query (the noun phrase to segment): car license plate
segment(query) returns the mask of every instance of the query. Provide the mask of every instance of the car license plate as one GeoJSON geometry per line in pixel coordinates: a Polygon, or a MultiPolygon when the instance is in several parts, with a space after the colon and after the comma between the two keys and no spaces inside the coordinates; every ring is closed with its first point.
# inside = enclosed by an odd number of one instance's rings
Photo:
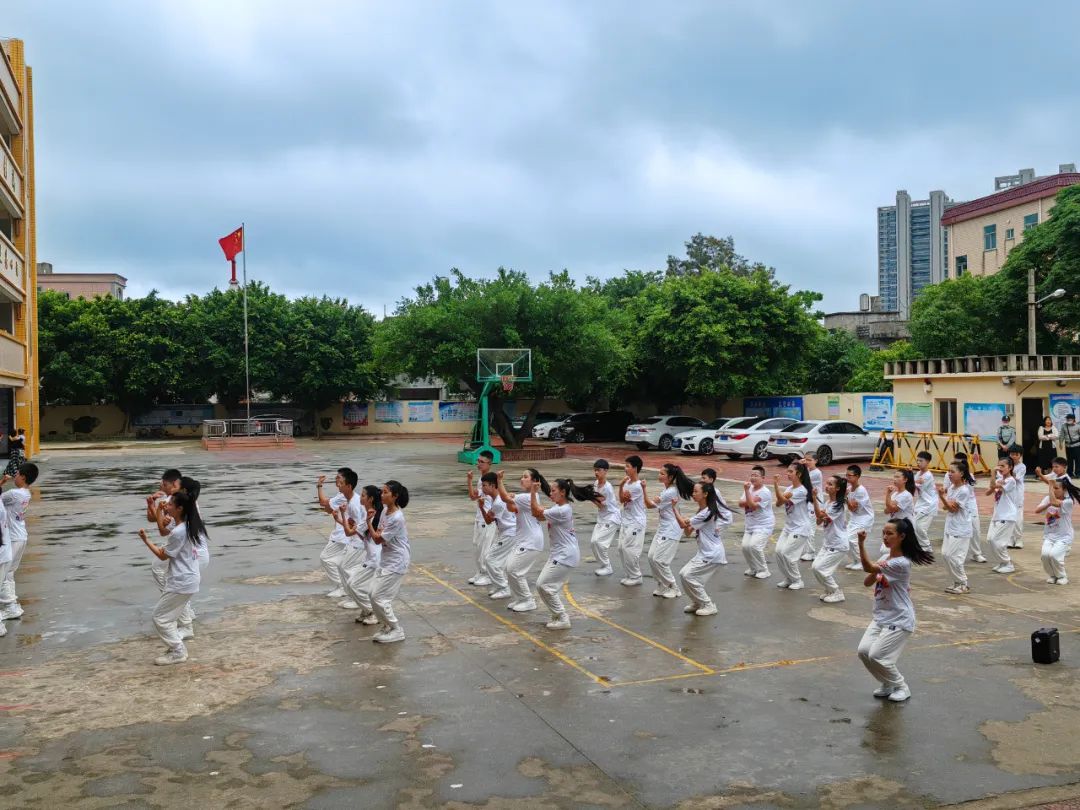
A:
{"type": "Polygon", "coordinates": [[[677,448],[682,446],[682,440],[677,438],[672,440],[672,447],[673,447],[677,448]]]}
{"type": "Polygon", "coordinates": [[[781,445],[785,445],[789,442],[788,441],[787,439],[776,439],[776,444],[781,445]]]}
{"type": "Polygon", "coordinates": [[[716,439],[720,441],[727,441],[729,438],[729,436],[724,434],[720,434],[716,436],[716,439]]]}

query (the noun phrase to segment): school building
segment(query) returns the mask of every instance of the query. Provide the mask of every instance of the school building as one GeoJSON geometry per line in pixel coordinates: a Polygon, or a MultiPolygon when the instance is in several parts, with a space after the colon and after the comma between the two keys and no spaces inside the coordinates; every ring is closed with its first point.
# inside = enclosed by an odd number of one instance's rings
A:
{"type": "Polygon", "coordinates": [[[0,39],[0,438],[0,453],[6,453],[7,435],[19,427],[27,433],[27,454],[37,453],[39,440],[38,417],[37,305],[32,71],[26,63],[23,42],[17,39],[0,39]]]}

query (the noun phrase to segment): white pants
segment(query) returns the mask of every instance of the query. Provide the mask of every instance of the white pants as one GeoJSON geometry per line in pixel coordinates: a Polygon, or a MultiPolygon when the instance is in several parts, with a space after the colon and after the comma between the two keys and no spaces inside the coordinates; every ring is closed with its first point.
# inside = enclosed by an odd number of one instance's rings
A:
{"type": "Polygon", "coordinates": [[[846,548],[836,550],[823,549],[819,551],[812,565],[812,571],[816,579],[826,590],[830,594],[842,591],[834,576],[835,572],[847,556],[848,552],[846,548]]]}
{"type": "Polygon", "coordinates": [[[775,561],[783,579],[790,583],[800,583],[802,579],[799,564],[799,559],[806,541],[806,534],[794,535],[786,527],[781,533],[776,544],[775,555],[775,561]]]}
{"type": "Polygon", "coordinates": [[[339,568],[339,564],[345,556],[349,549],[346,545],[333,541],[329,541],[321,553],[320,557],[320,561],[326,575],[336,589],[342,587],[342,583],[339,568]]]}
{"type": "Polygon", "coordinates": [[[934,513],[927,513],[923,514],[916,514],[914,524],[915,534],[921,548],[925,551],[932,552],[932,545],[930,537],[930,531],[935,515],[934,513]]]}
{"type": "Polygon", "coordinates": [[[969,551],[973,557],[982,556],[982,550],[980,541],[981,533],[981,520],[977,511],[972,520],[972,535],[969,544],[969,551]]]}
{"type": "Polygon", "coordinates": [[[561,564],[549,559],[543,567],[537,580],[537,592],[541,600],[553,615],[557,617],[562,617],[566,615],[566,610],[560,596],[560,591],[573,570],[572,566],[561,564]]]}
{"type": "Polygon", "coordinates": [[[990,548],[991,554],[999,564],[1006,565],[1011,564],[1011,559],[1006,546],[1011,542],[1015,529],[1015,521],[991,521],[988,528],[987,537],[987,542],[990,548]]]}
{"type": "Polygon", "coordinates": [[[347,547],[345,553],[337,559],[338,578],[341,583],[342,588],[346,590],[346,583],[348,578],[355,569],[361,565],[365,557],[365,550],[347,547]]]}
{"type": "MultiPolygon", "coordinates": [[[[816,556],[821,547],[821,541],[816,524],[812,528],[810,533],[807,538],[803,553],[809,553],[816,556]]],[[[816,516],[812,513],[811,520],[816,520],[816,516]]]]}
{"type": "Polygon", "coordinates": [[[1071,548],[1071,542],[1044,540],[1041,552],[1042,563],[1047,575],[1059,579],[1066,579],[1067,577],[1064,561],[1071,548]]]}
{"type": "Polygon", "coordinates": [[[770,530],[762,529],[754,531],[744,531],[741,544],[741,549],[749,569],[754,573],[769,572],[766,554],[766,550],[771,534],[770,530]]]}
{"type": "Polygon", "coordinates": [[[481,525],[474,524],[473,539],[474,553],[477,577],[483,575],[490,577],[490,573],[486,567],[487,554],[495,534],[496,525],[494,523],[481,525]]]}
{"type": "Polygon", "coordinates": [[[498,591],[507,588],[508,584],[506,573],[506,567],[509,556],[515,547],[513,534],[504,536],[496,536],[493,542],[489,546],[487,558],[485,562],[485,569],[492,581],[493,588],[498,591]]]}
{"type": "Polygon", "coordinates": [[[360,605],[362,616],[373,612],[372,596],[371,592],[375,581],[377,568],[372,564],[367,564],[363,562],[365,554],[364,550],[358,550],[360,555],[360,564],[350,569],[347,574],[343,573],[343,587],[350,599],[360,605]]]}
{"type": "MultiPolygon", "coordinates": [[[[4,563],[0,563],[0,580],[3,580],[7,575],[10,564],[6,562],[4,563]]],[[[0,631],[4,631],[4,619],[0,615],[0,631]]],[[[6,602],[4,606],[8,606],[6,602]]],[[[3,633],[6,634],[6,631],[3,633]]]]}
{"type": "Polygon", "coordinates": [[[9,605],[17,602],[17,598],[14,579],[14,575],[18,568],[27,543],[23,540],[12,541],[12,560],[8,565],[6,575],[0,577],[0,605],[9,605]]]}
{"type": "Polygon", "coordinates": [[[658,531],[654,536],[648,554],[648,559],[651,571],[659,586],[665,588],[673,588],[677,585],[671,568],[671,564],[677,554],[679,542],[679,535],[669,536],[658,531]]]}
{"type": "MultiPolygon", "coordinates": [[[[160,561],[155,556],[155,560],[151,567],[151,573],[161,592],[165,593],[165,584],[168,567],[168,561],[160,561]]],[[[197,616],[192,603],[194,599],[189,599],[178,617],[177,622],[179,626],[190,628],[197,616]]]]}
{"type": "MultiPolygon", "coordinates": [[[[861,530],[857,527],[851,527],[849,522],[848,541],[848,553],[851,558],[852,562],[861,565],[861,558],[859,550],[858,532],[861,530]]],[[[872,540],[873,524],[872,524],[861,531],[865,531],[868,540],[872,540]]]]}
{"type": "Polygon", "coordinates": [[[181,650],[185,647],[178,632],[178,621],[193,594],[166,591],[161,594],[153,612],[153,624],[161,640],[172,650],[181,650]]]}
{"type": "Polygon", "coordinates": [[[704,586],[722,564],[718,562],[705,562],[699,554],[697,554],[686,563],[679,572],[679,580],[683,591],[698,608],[712,604],[712,600],[706,591],[704,586]]]}
{"type": "Polygon", "coordinates": [[[618,542],[618,548],[620,560],[627,579],[641,579],[641,570],[639,561],[644,545],[645,527],[641,525],[629,524],[623,524],[620,528],[618,542]]]}
{"type": "Polygon", "coordinates": [[[404,574],[396,573],[379,568],[376,573],[371,587],[370,594],[373,611],[380,624],[394,628],[399,624],[393,609],[392,602],[397,596],[404,578],[404,574]]]}
{"type": "Polygon", "coordinates": [[[1018,517],[1014,527],[1014,534],[1013,545],[1018,544],[1023,542],[1023,493],[1022,490],[1019,494],[1020,505],[1018,512],[1018,517]]]}
{"type": "Polygon", "coordinates": [[[858,654],[865,667],[877,681],[895,687],[904,686],[904,679],[896,666],[899,657],[911,635],[910,631],[904,630],[892,625],[883,627],[872,621],[867,628],[858,646],[858,654]]]}
{"type": "Polygon", "coordinates": [[[610,566],[609,548],[619,535],[620,525],[616,523],[606,522],[598,522],[594,527],[590,539],[590,543],[593,554],[602,567],[610,566]]]}
{"type": "Polygon", "coordinates": [[[949,573],[955,583],[967,585],[968,581],[965,571],[964,564],[970,542],[970,538],[951,535],[946,533],[943,540],[942,553],[949,573]]]}
{"type": "Polygon", "coordinates": [[[505,570],[508,587],[511,592],[513,603],[530,601],[533,597],[527,579],[527,575],[531,568],[542,555],[542,551],[528,549],[516,544],[507,559],[505,570]]]}

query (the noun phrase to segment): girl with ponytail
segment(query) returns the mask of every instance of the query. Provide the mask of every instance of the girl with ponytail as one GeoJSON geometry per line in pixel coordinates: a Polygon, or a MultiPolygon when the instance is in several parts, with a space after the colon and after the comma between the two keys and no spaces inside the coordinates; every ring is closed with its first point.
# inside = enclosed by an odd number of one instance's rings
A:
{"type": "Polygon", "coordinates": [[[785,508],[785,525],[778,539],[775,552],[775,559],[782,578],[776,587],[791,590],[801,590],[804,586],[799,566],[799,559],[811,533],[809,513],[809,501],[814,498],[813,487],[808,471],[803,464],[793,463],[788,468],[787,474],[789,483],[782,491],[780,475],[774,476],[774,491],[777,502],[785,508]]]}
{"type": "Polygon", "coordinates": [[[849,547],[848,515],[846,510],[847,490],[848,483],[845,477],[834,475],[825,480],[825,505],[818,504],[817,499],[813,499],[817,522],[824,527],[822,546],[811,567],[815,578],[826,591],[818,598],[827,603],[836,603],[845,601],[845,596],[835,577],[835,572],[848,554],[849,547]]]}
{"type": "Polygon", "coordinates": [[[1064,563],[1074,538],[1073,513],[1076,502],[1080,500],[1080,491],[1067,476],[1056,479],[1044,478],[1049,490],[1048,494],[1041,502],[1036,512],[1046,514],[1041,559],[1047,575],[1046,584],[1068,585],[1068,578],[1064,563]]]}
{"type": "Polygon", "coordinates": [[[521,492],[510,496],[504,485],[503,470],[498,470],[499,495],[509,511],[515,515],[516,523],[514,546],[507,558],[505,572],[511,597],[508,609],[517,612],[526,612],[538,609],[528,584],[527,575],[544,550],[544,536],[542,528],[532,510],[533,490],[539,490],[550,496],[552,487],[535,468],[529,468],[520,475],[521,492]]]}
{"type": "Polygon", "coordinates": [[[949,573],[954,581],[944,592],[952,594],[965,594],[970,592],[964,564],[972,532],[972,514],[976,508],[973,489],[969,482],[972,481],[966,462],[952,462],[947,475],[948,486],[941,484],[937,485],[939,501],[946,514],[942,552],[949,573]]]}
{"type": "Polygon", "coordinates": [[[657,508],[659,523],[648,553],[648,561],[657,584],[652,595],[663,598],[672,599],[679,595],[671,565],[676,555],[682,531],[677,519],[678,512],[677,505],[680,498],[689,499],[693,494],[694,483],[677,464],[666,463],[662,467],[657,477],[663,490],[655,501],[645,494],[644,501],[646,508],[657,508]]]}
{"type": "Polygon", "coordinates": [[[684,608],[684,612],[702,616],[714,615],[719,611],[705,589],[705,585],[719,567],[727,563],[722,536],[723,528],[732,524],[732,514],[712,484],[706,483],[696,483],[693,488],[692,497],[699,511],[688,521],[676,512],[676,519],[687,537],[697,535],[698,553],[680,569],[679,580],[683,590],[692,602],[684,608]]]}

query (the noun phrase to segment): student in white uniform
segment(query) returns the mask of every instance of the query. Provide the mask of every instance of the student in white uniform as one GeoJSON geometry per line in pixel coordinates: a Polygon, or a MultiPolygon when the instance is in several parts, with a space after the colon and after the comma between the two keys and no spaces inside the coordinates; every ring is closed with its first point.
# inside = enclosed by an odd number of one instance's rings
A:
{"type": "Polygon", "coordinates": [[[744,532],[741,544],[741,548],[748,567],[743,575],[759,579],[767,579],[771,576],[766,557],[766,547],[775,527],[775,516],[773,510],[773,493],[765,484],[765,469],[758,464],[751,468],[748,481],[744,483],[739,505],[744,511],[744,532]]]}
{"type": "Polygon", "coordinates": [[[1014,498],[1017,508],[1017,518],[1015,526],[1013,542],[1008,548],[1023,549],[1023,519],[1025,504],[1025,483],[1027,468],[1023,461],[1023,449],[1018,445],[1014,445],[1010,448],[1009,455],[1014,464],[1013,471],[1017,486],[1014,491],[1014,498]]]}
{"type": "Polygon", "coordinates": [[[597,505],[598,510],[597,521],[591,534],[590,543],[593,554],[600,567],[593,572],[598,576],[610,576],[613,572],[609,552],[612,543],[617,540],[621,523],[621,505],[616,495],[614,487],[608,480],[609,464],[606,459],[598,459],[592,467],[595,476],[594,489],[603,499],[597,505]]]}
{"type": "Polygon", "coordinates": [[[154,555],[167,563],[163,591],[153,612],[153,621],[156,631],[169,650],[154,660],[156,665],[169,665],[182,663],[188,659],[187,649],[178,629],[178,621],[188,601],[198,592],[201,578],[198,549],[198,545],[205,541],[207,534],[194,501],[187,493],[177,491],[158,513],[157,522],[159,533],[169,538],[163,547],[150,543],[145,529],[139,529],[139,536],[154,555]]]}
{"type": "MultiPolygon", "coordinates": [[[[13,556],[11,539],[7,537],[6,532],[0,532],[0,581],[6,579],[7,574],[12,562],[13,556]]],[[[7,518],[6,511],[0,499],[0,527],[3,527],[7,522],[7,518]]],[[[6,636],[7,631],[5,625],[4,619],[0,616],[0,637],[6,636]]]]}
{"type": "Polygon", "coordinates": [[[835,577],[836,571],[847,556],[849,547],[849,537],[847,503],[847,479],[833,474],[825,482],[825,507],[816,504],[816,519],[823,528],[823,543],[813,562],[812,571],[816,579],[826,591],[818,598],[827,603],[837,603],[845,601],[845,596],[835,577]]]}
{"type": "Polygon", "coordinates": [[[577,486],[571,479],[556,479],[550,495],[554,505],[544,510],[538,501],[539,483],[533,483],[531,510],[536,520],[547,520],[551,552],[536,581],[538,594],[552,616],[545,626],[551,630],[562,630],[571,628],[569,616],[561,599],[560,592],[572,571],[580,562],[580,551],[574,525],[572,500],[599,502],[601,497],[592,486],[577,486]]]}
{"type": "Polygon", "coordinates": [[[727,562],[722,536],[723,528],[732,524],[732,514],[713,485],[699,482],[693,486],[692,497],[699,511],[688,521],[676,512],[676,518],[687,537],[696,534],[698,550],[694,557],[685,564],[679,573],[679,580],[683,591],[691,600],[683,611],[700,616],[714,615],[718,612],[715,604],[705,589],[706,584],[718,568],[727,562]]]}
{"type": "Polygon", "coordinates": [[[492,471],[483,476],[481,483],[484,495],[489,499],[489,505],[485,507],[486,500],[478,500],[478,507],[482,512],[485,522],[495,527],[495,537],[489,548],[488,555],[485,566],[492,580],[492,588],[488,595],[493,601],[512,597],[506,574],[506,567],[509,556],[513,550],[517,524],[516,515],[508,509],[499,495],[499,476],[492,471]]]}
{"type": "MultiPolygon", "coordinates": [[[[490,499],[477,509],[474,517],[473,540],[476,572],[467,580],[469,584],[481,587],[491,586],[493,581],[485,566],[490,547],[495,535],[495,525],[486,523],[482,513],[491,506],[490,499]]],[[[481,479],[491,470],[494,458],[493,452],[483,449],[478,455],[477,462],[476,478],[481,479]]],[[[482,488],[474,487],[474,473],[471,469],[467,474],[467,486],[469,498],[475,503],[487,497],[483,493],[482,488]]]]}
{"type": "Polygon", "coordinates": [[[947,476],[948,485],[941,484],[937,486],[940,505],[946,512],[942,552],[948,571],[954,582],[944,591],[953,594],[965,594],[970,592],[964,564],[969,546],[972,529],[971,513],[975,507],[975,498],[967,465],[962,462],[954,462],[950,467],[947,476]]]}
{"type": "Polygon", "coordinates": [[[358,491],[357,507],[352,500],[342,511],[346,522],[345,528],[350,550],[341,565],[341,578],[347,599],[339,605],[346,608],[355,605],[362,612],[354,619],[358,623],[371,626],[378,623],[371,600],[371,591],[381,559],[381,546],[371,538],[368,528],[369,516],[372,526],[379,527],[383,509],[380,489],[373,485],[366,485],[358,491]]]}
{"type": "MultiPolygon", "coordinates": [[[[170,468],[163,473],[160,482],[159,489],[146,498],[146,518],[148,523],[157,524],[157,512],[175,493],[179,492],[182,475],[178,469],[170,468]]],[[[168,567],[168,562],[155,557],[151,565],[151,573],[160,590],[164,590],[165,574],[168,567]]]]}
{"type": "MultiPolygon", "coordinates": [[[[987,558],[983,555],[981,545],[982,530],[977,495],[971,515],[972,523],[972,532],[969,546],[970,560],[977,563],[987,563],[987,558]]],[[[969,472],[969,483],[975,492],[976,481],[974,475],[970,471],[970,464],[967,453],[959,452],[954,455],[954,461],[961,462],[968,466],[969,472]]]]}
{"type": "Polygon", "coordinates": [[[663,598],[672,599],[679,595],[674,574],[671,569],[671,564],[676,555],[683,532],[677,519],[679,499],[690,499],[695,484],[677,464],[665,463],[657,475],[662,490],[658,498],[654,500],[644,494],[645,508],[656,508],[658,513],[658,527],[650,545],[648,556],[649,565],[657,584],[652,595],[663,598]]]}
{"type": "Polygon", "coordinates": [[[849,513],[848,523],[849,535],[849,554],[853,561],[844,567],[849,570],[858,570],[862,568],[859,558],[857,532],[861,530],[869,533],[872,529],[875,517],[872,501],[868,492],[861,482],[862,468],[857,465],[851,465],[847,468],[846,479],[848,483],[847,502],[849,513]]]}
{"type": "Polygon", "coordinates": [[[1013,462],[1009,457],[999,459],[995,476],[990,482],[985,494],[993,497],[995,501],[994,508],[987,534],[987,541],[992,555],[997,563],[991,571],[1002,574],[1010,574],[1016,570],[1007,550],[1008,545],[1014,537],[1015,523],[1018,517],[1014,493],[1016,483],[1013,473],[1013,462]]]}
{"type": "Polygon", "coordinates": [[[622,504],[622,511],[618,550],[624,576],[620,581],[622,585],[630,587],[641,585],[643,581],[640,566],[640,556],[643,550],[646,525],[645,496],[645,482],[639,478],[643,463],[639,456],[632,455],[626,458],[624,465],[625,475],[619,486],[619,499],[622,504]]]}
{"type": "Polygon", "coordinates": [[[506,506],[516,517],[514,545],[507,559],[505,570],[512,601],[506,606],[514,612],[526,612],[538,609],[527,580],[528,572],[544,552],[544,534],[541,526],[531,509],[533,486],[538,483],[543,494],[550,496],[551,490],[550,485],[536,469],[530,468],[523,472],[520,478],[521,492],[512,496],[505,489],[502,470],[498,471],[499,494],[506,506]]]}
{"type": "Polygon", "coordinates": [[[396,480],[389,480],[383,485],[380,495],[383,507],[378,526],[374,526],[375,510],[368,510],[368,533],[370,538],[382,547],[380,561],[370,591],[373,611],[381,629],[372,639],[375,643],[393,643],[403,641],[405,636],[392,604],[398,593],[409,566],[411,558],[410,545],[403,510],[409,504],[409,494],[407,488],[396,480]]]}
{"type": "Polygon", "coordinates": [[[866,533],[861,530],[857,535],[863,567],[867,574],[863,585],[874,588],[873,618],[858,645],[859,658],[870,673],[880,684],[872,696],[900,703],[911,697],[910,689],[896,666],[901,652],[915,629],[915,613],[910,593],[911,566],[932,564],[934,556],[920,547],[911,522],[905,519],[891,519],[883,526],[883,542],[890,552],[875,562],[871,561],[865,550],[866,533]]]}
{"type": "Polygon", "coordinates": [[[932,551],[932,543],[930,537],[930,531],[933,521],[939,510],[939,500],[934,475],[929,469],[932,457],[928,451],[920,451],[916,457],[917,470],[914,475],[917,492],[914,526],[920,547],[927,552],[932,551]]]}
{"type": "Polygon", "coordinates": [[[1046,584],[1067,585],[1068,579],[1064,561],[1071,548],[1074,538],[1073,511],[1076,503],[1080,498],[1080,491],[1067,476],[1055,479],[1043,479],[1048,485],[1048,494],[1041,502],[1035,512],[1040,514],[1045,513],[1045,520],[1041,560],[1047,576],[1046,584]]]}
{"type": "Polygon", "coordinates": [[[816,465],[817,457],[815,452],[807,452],[801,461],[806,467],[810,474],[810,478],[815,494],[815,502],[810,503],[810,528],[811,534],[808,539],[806,547],[800,558],[803,561],[813,561],[821,546],[817,533],[817,508],[824,505],[823,475],[816,465]]]}
{"type": "Polygon", "coordinates": [[[349,504],[356,496],[354,489],[358,481],[358,475],[348,467],[338,469],[335,481],[338,493],[328,499],[323,492],[326,476],[319,476],[316,487],[319,506],[334,519],[335,525],[320,556],[320,562],[327,577],[334,587],[326,596],[337,599],[344,597],[345,593],[341,579],[339,565],[348,551],[348,539],[341,516],[341,507],[349,504]]]}
{"type": "MultiPolygon", "coordinates": [[[[892,482],[886,489],[884,499],[884,512],[888,519],[906,519],[914,525],[915,519],[915,499],[917,492],[914,473],[910,470],[904,469],[895,472],[892,477],[892,482]]],[[[884,556],[888,551],[883,542],[879,553],[884,556]]]]}
{"type": "MultiPolygon", "coordinates": [[[[3,532],[3,541],[10,543],[12,558],[5,576],[0,577],[0,624],[5,620],[19,619],[23,614],[23,610],[18,601],[14,576],[19,567],[28,539],[25,519],[25,515],[31,499],[30,487],[38,477],[39,471],[37,465],[31,462],[23,462],[14,477],[14,486],[3,493],[2,502],[6,516],[3,532]]],[[[0,480],[0,485],[7,482],[9,476],[5,475],[0,480]]]]}
{"type": "Polygon", "coordinates": [[[782,491],[780,475],[774,476],[774,491],[777,503],[785,508],[785,525],[777,541],[775,552],[775,560],[782,579],[777,584],[778,589],[801,590],[804,586],[799,565],[800,556],[811,530],[809,512],[809,501],[815,497],[808,470],[803,464],[793,463],[788,468],[787,473],[789,484],[782,491]]]}
{"type": "MultiPolygon", "coordinates": [[[[189,599],[177,621],[178,631],[182,640],[194,639],[194,631],[193,624],[196,617],[193,598],[189,599]]],[[[187,494],[190,498],[194,509],[198,511],[198,500],[201,490],[201,485],[199,481],[188,476],[182,476],[180,480],[180,492],[187,494]]],[[[202,541],[196,545],[199,560],[200,576],[200,589],[202,580],[208,567],[210,557],[208,537],[203,536],[202,541]]]]}

